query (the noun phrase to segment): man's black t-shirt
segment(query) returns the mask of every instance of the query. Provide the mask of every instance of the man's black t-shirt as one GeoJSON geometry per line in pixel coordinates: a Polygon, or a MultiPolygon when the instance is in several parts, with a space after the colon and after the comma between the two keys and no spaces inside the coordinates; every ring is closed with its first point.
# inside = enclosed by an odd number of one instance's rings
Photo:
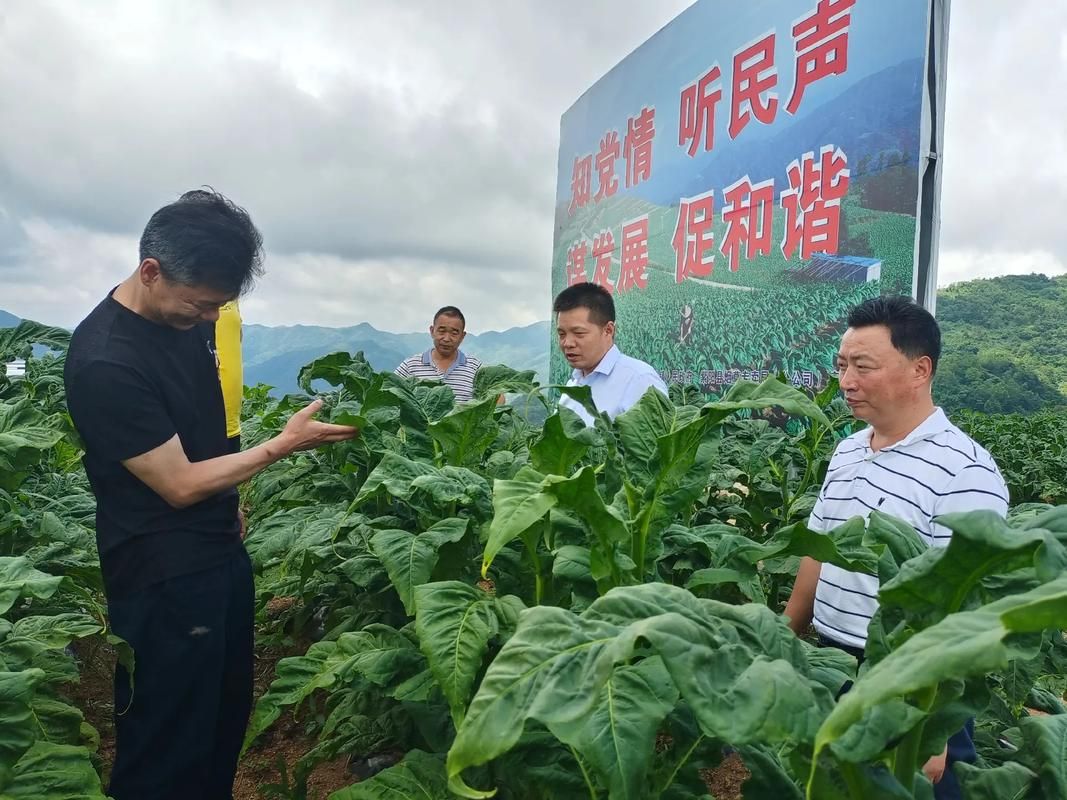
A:
{"type": "Polygon", "coordinates": [[[109,295],[74,331],[67,356],[65,378],[69,411],[85,446],[84,464],[97,501],[97,540],[107,595],[119,596],[163,580],[214,566],[227,558],[240,543],[237,490],[228,490],[181,510],[172,507],[120,463],[154,449],[177,435],[190,462],[201,461],[228,454],[225,413],[215,355],[199,326],[185,332],[152,322],[123,306],[109,295]]]}

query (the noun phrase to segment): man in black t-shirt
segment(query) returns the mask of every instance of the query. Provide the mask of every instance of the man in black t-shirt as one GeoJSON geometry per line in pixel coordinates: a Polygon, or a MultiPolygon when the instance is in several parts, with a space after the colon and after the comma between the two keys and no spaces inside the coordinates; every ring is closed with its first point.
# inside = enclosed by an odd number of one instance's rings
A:
{"type": "Polygon", "coordinates": [[[84,464],[97,501],[97,538],[112,630],[133,646],[136,692],[124,667],[115,668],[116,755],[108,793],[117,800],[230,800],[236,764],[252,703],[253,589],[251,565],[241,541],[243,533],[236,486],[292,452],[352,438],[358,431],[313,420],[318,401],[295,414],[278,437],[243,452],[231,453],[215,354],[200,325],[218,319],[219,307],[243,294],[261,271],[261,237],[245,211],[215,192],[194,191],[154,213],[141,237],[139,267],[92,311],[74,332],[64,368],[69,410],[85,446],[84,464]]]}

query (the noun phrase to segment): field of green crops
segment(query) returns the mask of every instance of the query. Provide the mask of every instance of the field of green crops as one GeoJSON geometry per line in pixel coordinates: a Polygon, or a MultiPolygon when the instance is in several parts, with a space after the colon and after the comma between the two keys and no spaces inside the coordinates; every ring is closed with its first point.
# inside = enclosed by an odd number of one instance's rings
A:
{"type": "MultiPolygon", "coordinates": [[[[1036,457],[1047,463],[1035,495],[1030,472],[1014,472],[1010,519],[979,511],[942,518],[954,531],[948,547],[928,549],[911,526],[877,511],[818,536],[804,526],[836,442],[856,427],[833,386],[815,396],[774,380],[740,383],[711,404],[651,391],[623,416],[588,427],[568,408],[535,425],[496,398],[502,393],[540,395],[529,374],[491,365],[478,372],[473,402],[455,405],[450,388],[375,372],[361,354],[334,353],[305,366],[298,381],[306,393],[315,379],[329,382],[325,417],[361,427],[360,438],[280,460],[241,488],[250,530],[245,542],[256,570],[257,653],[266,669],[246,738],[246,763],[266,741],[311,741],[280,758],[280,779],[240,796],[286,800],[324,800],[308,779],[319,764],[349,760],[360,778],[346,768],[328,800],[499,798],[506,800],[710,800],[707,776],[732,749],[748,771],[743,797],[808,800],[933,797],[921,766],[968,717],[975,716],[980,763],[956,768],[968,800],[1060,798],[1066,796],[1067,686],[1067,509],[1033,501],[1064,497],[1062,420],[969,420],[997,458],[1021,470],[1036,457]],[[865,662],[793,634],[781,613],[803,555],[878,577],[882,590],[865,662]],[[766,418],[785,412],[794,424],[779,429],[766,418]]],[[[93,503],[65,406],[61,353],[34,358],[33,343],[61,351],[70,335],[32,323],[0,331],[0,363],[25,357],[25,377],[0,380],[0,799],[103,800],[109,754],[84,712],[110,702],[106,692],[85,699],[74,690],[105,643],[137,671],[128,648],[110,634],[93,534],[93,503]]],[[[275,436],[309,396],[272,397],[260,386],[246,390],[242,434],[248,447],[275,436]]]]}

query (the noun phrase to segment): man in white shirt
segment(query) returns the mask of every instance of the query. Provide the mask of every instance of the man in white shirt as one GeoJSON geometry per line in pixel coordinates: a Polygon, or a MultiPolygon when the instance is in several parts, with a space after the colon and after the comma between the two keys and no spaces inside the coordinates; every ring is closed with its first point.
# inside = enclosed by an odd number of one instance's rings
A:
{"type": "MultiPolygon", "coordinates": [[[[636,404],[649,388],[654,388],[667,396],[667,387],[654,368],[643,361],[624,355],[615,344],[615,307],[610,293],[604,287],[591,283],[582,283],[568,287],[556,297],[553,308],[557,318],[557,333],[561,350],[574,370],[567,386],[589,386],[592,391],[593,402],[597,410],[613,419],[636,404]]],[[[580,404],[565,395],[559,403],[577,412],[589,427],[595,420],[580,404]]]]}
{"type": "MultiPolygon", "coordinates": [[[[907,521],[930,547],[946,546],[952,531],[934,522],[934,517],[953,512],[987,509],[1006,515],[1009,493],[992,456],[949,421],[933,403],[931,387],[941,349],[940,330],[932,315],[907,297],[878,297],[852,309],[836,360],[841,389],[854,416],[870,426],[839,442],[808,524],[812,530],[829,531],[853,516],[866,517],[876,509],[907,521]]],[[[813,621],[822,645],[837,647],[862,659],[870,621],[878,607],[879,579],[804,558],[785,612],[794,631],[801,634],[813,621]]],[[[935,784],[935,797],[941,800],[960,798],[960,789],[950,766],[955,760],[974,761],[973,722],[950,739],[945,752],[929,761],[923,770],[935,784]]]]}

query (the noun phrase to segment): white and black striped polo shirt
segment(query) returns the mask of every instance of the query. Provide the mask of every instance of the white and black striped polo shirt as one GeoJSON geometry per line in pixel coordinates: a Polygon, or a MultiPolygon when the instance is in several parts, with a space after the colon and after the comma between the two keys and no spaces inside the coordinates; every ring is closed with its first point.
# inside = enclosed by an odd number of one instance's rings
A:
{"type": "MultiPolygon", "coordinates": [[[[933,518],[946,513],[985,509],[1006,515],[1009,503],[1008,489],[991,455],[947,419],[940,407],[932,415],[903,440],[876,452],[869,447],[873,429],[869,427],[841,441],[833,454],[821,492],[807,524],[813,530],[828,531],[855,516],[867,517],[875,509],[907,521],[930,546],[946,546],[952,531],[933,522],[933,518]]],[[[869,622],[877,609],[878,577],[851,572],[823,563],[814,604],[814,627],[824,637],[858,649],[865,646],[869,622]]]]}
{"type": "Polygon", "coordinates": [[[442,382],[452,389],[457,402],[471,401],[473,395],[473,387],[475,375],[482,365],[479,359],[467,355],[460,351],[452,365],[442,374],[432,360],[432,349],[420,354],[415,354],[404,361],[396,368],[395,373],[400,376],[442,382]]]}

